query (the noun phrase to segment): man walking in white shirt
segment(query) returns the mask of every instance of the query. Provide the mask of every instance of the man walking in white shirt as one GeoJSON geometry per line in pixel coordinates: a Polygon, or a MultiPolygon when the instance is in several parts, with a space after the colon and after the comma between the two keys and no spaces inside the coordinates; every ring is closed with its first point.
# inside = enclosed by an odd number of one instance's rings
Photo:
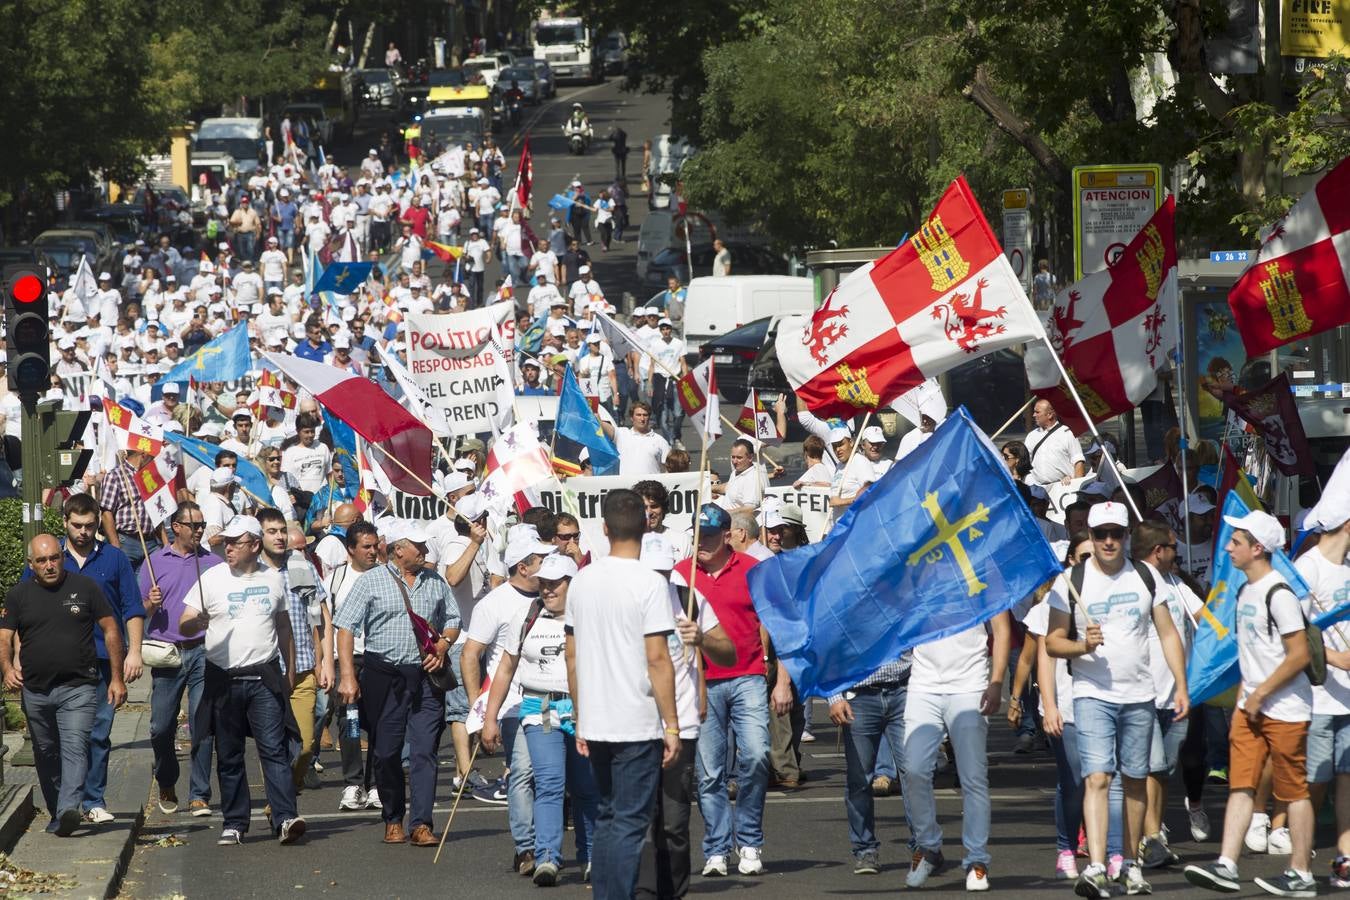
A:
{"type": "Polygon", "coordinates": [[[1060,422],[1052,404],[1047,400],[1039,399],[1033,407],[1033,419],[1037,426],[1026,438],[1026,445],[1031,456],[1032,470],[1027,479],[1029,483],[1044,485],[1066,483],[1073,478],[1081,477],[1087,474],[1086,463],[1079,443],[1067,426],[1060,422]]]}

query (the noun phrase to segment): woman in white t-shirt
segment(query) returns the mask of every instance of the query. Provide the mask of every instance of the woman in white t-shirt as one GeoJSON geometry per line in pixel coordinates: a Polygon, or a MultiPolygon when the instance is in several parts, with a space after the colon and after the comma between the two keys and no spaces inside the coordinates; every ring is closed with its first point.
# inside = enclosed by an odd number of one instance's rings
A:
{"type": "MultiPolygon", "coordinates": [[[[1056,878],[1075,879],[1078,875],[1075,853],[1082,818],[1083,782],[1073,715],[1073,687],[1066,660],[1050,658],[1045,650],[1044,641],[1049,622],[1048,586],[1046,587],[1022,619],[1027,635],[1013,684],[1008,717],[1014,728],[1021,719],[1020,697],[1030,666],[1029,660],[1035,659],[1043,730],[1049,738],[1057,769],[1057,783],[1054,809],[1057,834],[1056,878]]],[[[1072,536],[1064,563],[1067,569],[1093,555],[1090,534],[1083,531],[1072,536]]],[[[1118,853],[1118,848],[1109,848],[1109,852],[1118,853]]]]}
{"type": "Polygon", "coordinates": [[[520,707],[520,721],[529,750],[534,779],[535,883],[540,886],[556,885],[562,857],[564,795],[569,793],[573,801],[577,865],[584,873],[589,867],[599,798],[589,761],[577,751],[565,656],[564,617],[568,588],[578,568],[570,557],[556,553],[546,556],[538,571],[540,598],[531,605],[519,634],[509,637],[491,685],[482,734],[483,745],[493,751],[502,743],[497,717],[514,677],[524,692],[520,707]]]}

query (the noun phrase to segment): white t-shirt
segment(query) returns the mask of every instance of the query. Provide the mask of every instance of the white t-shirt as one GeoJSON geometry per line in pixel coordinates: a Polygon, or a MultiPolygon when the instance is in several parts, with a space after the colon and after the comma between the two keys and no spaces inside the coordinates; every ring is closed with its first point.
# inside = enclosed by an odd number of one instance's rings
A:
{"type": "MultiPolygon", "coordinates": [[[[1242,679],[1237,706],[1245,710],[1245,704],[1249,691],[1265,682],[1286,657],[1281,635],[1303,631],[1304,621],[1299,602],[1291,590],[1279,590],[1271,600],[1269,617],[1267,613],[1266,597],[1273,586],[1285,583],[1277,571],[1272,571],[1263,578],[1246,585],[1239,592],[1237,614],[1239,661],[1242,679]]],[[[1261,710],[1268,718],[1288,722],[1306,722],[1312,720],[1312,686],[1304,673],[1300,672],[1269,696],[1261,710]]]]}
{"type": "MultiPolygon", "coordinates": [[[[1148,656],[1148,633],[1152,628],[1152,608],[1165,602],[1161,576],[1154,570],[1155,593],[1150,596],[1144,583],[1128,559],[1115,575],[1108,576],[1097,567],[1095,560],[1086,564],[1081,598],[1089,614],[1101,628],[1104,643],[1091,653],[1074,658],[1071,663],[1075,698],[1090,697],[1117,704],[1154,702],[1155,692],[1148,656]]],[[[1068,613],[1077,620],[1077,634],[1080,641],[1088,626],[1069,593],[1068,572],[1055,579],[1048,601],[1053,608],[1068,613]]]]}
{"type": "MultiPolygon", "coordinates": [[[[1054,691],[1056,698],[1056,705],[1065,724],[1074,723],[1073,704],[1073,680],[1068,670],[1068,660],[1053,658],[1055,677],[1054,691]]],[[[1048,631],[1050,606],[1048,602],[1039,602],[1029,609],[1022,621],[1028,633],[1043,638],[1048,631]]],[[[1038,701],[1039,710],[1043,717],[1045,711],[1043,699],[1038,701]]],[[[1038,694],[1042,698],[1044,694],[1044,687],[1038,694]]],[[[1028,652],[1028,648],[1024,645],[1024,652],[1028,652]]]]}
{"type": "Polygon", "coordinates": [[[276,613],[287,609],[286,599],[279,571],[260,568],[248,575],[234,574],[227,563],[219,563],[201,574],[200,592],[192,591],[183,600],[188,608],[205,611],[210,618],[205,637],[206,659],[221,668],[230,669],[266,663],[279,655],[279,647],[274,618],[276,613]]]}
{"type": "MultiPolygon", "coordinates": [[[[562,616],[555,616],[543,610],[522,642],[518,631],[510,636],[506,651],[518,657],[512,689],[537,693],[567,693],[569,689],[567,678],[565,654],[565,632],[562,616]]],[[[522,725],[541,725],[544,717],[537,712],[520,717],[522,725]]],[[[549,710],[549,720],[555,727],[560,723],[556,710],[549,710]]]]}
{"type": "Polygon", "coordinates": [[[328,534],[317,542],[314,549],[314,553],[322,565],[323,574],[329,573],[337,566],[347,561],[348,556],[343,538],[335,534],[328,534]]]}
{"type": "MultiPolygon", "coordinates": [[[[1184,583],[1168,576],[1159,587],[1165,596],[1166,606],[1182,642],[1183,659],[1188,659],[1194,633],[1194,616],[1204,605],[1203,599],[1198,596],[1184,583]]],[[[1149,662],[1156,694],[1156,705],[1158,709],[1170,708],[1174,702],[1175,680],[1167,663],[1158,634],[1155,628],[1149,630],[1149,662]]]]}
{"type": "MultiPolygon", "coordinates": [[[[324,579],[324,588],[328,595],[331,603],[330,615],[335,617],[342,608],[352,589],[363,573],[352,568],[349,560],[331,567],[324,579]]],[[[364,635],[353,632],[354,646],[354,654],[358,655],[364,652],[364,635]]]]}
{"type": "MultiPolygon", "coordinates": [[[[489,585],[487,558],[487,545],[481,545],[466,575],[458,584],[450,585],[451,592],[458,606],[461,622],[470,622],[476,605],[486,594],[489,585]]],[[[438,569],[443,576],[447,568],[459,560],[470,543],[469,538],[455,532],[449,533],[440,541],[436,551],[438,555],[438,569]]],[[[462,630],[456,643],[463,643],[468,637],[462,630]]]]}
{"type": "Polygon", "coordinates": [[[330,469],[331,452],[327,446],[317,441],[308,448],[298,443],[283,451],[282,470],[291,474],[296,480],[302,490],[310,492],[318,491],[326,482],[326,477],[330,469]]]}
{"type": "Polygon", "coordinates": [[[574,637],[578,694],[578,736],[589,741],[621,742],[661,740],[663,727],[648,675],[644,636],[672,633],[674,622],[668,582],[637,560],[607,556],[590,563],[573,578],[564,621],[574,637]]]}
{"type": "MultiPolygon", "coordinates": [[[[698,650],[685,645],[677,632],[672,632],[667,639],[668,646],[675,672],[676,709],[681,728],[680,735],[681,739],[697,739],[700,728],[698,678],[698,650]]],[[[720,624],[713,607],[695,590],[697,601],[696,616],[700,629],[706,633],[720,624]]],[[[679,595],[673,585],[668,590],[673,615],[677,621],[688,618],[680,602],[679,595]]]]}
{"type": "Polygon", "coordinates": [[[793,485],[815,486],[823,485],[827,486],[832,483],[835,470],[835,466],[822,461],[811,465],[793,485]]]}
{"type": "MultiPolygon", "coordinates": [[[[1309,586],[1310,594],[1303,602],[1305,612],[1311,620],[1319,614],[1336,608],[1350,601],[1350,564],[1335,565],[1315,547],[1294,561],[1294,565],[1309,586]]],[[[1313,687],[1313,713],[1319,715],[1342,715],[1350,713],[1350,672],[1328,665],[1325,684],[1313,687]]],[[[1328,650],[1344,651],[1350,648],[1350,625],[1342,624],[1323,629],[1323,641],[1328,650]]]]}
{"type": "MultiPolygon", "coordinates": [[[[488,647],[488,660],[484,671],[490,676],[494,673],[504,650],[518,640],[520,630],[530,606],[537,596],[524,593],[508,582],[500,585],[482,597],[473,608],[469,626],[466,630],[467,637],[488,647]]],[[[518,681],[514,681],[498,716],[499,721],[510,716],[517,716],[522,693],[518,681]]]]}
{"type": "Polygon", "coordinates": [[[768,479],[760,466],[751,464],[744,472],[736,473],[734,469],[726,485],[725,493],[717,501],[718,505],[729,511],[745,507],[758,510],[763,498],[763,488],[768,479]]]}
{"type": "Polygon", "coordinates": [[[670,446],[662,435],[653,430],[640,434],[628,426],[615,429],[615,444],[620,457],[620,475],[652,475],[661,473],[661,466],[670,450],[670,446]]]}
{"type": "Polygon", "coordinates": [[[926,693],[943,694],[981,693],[988,687],[990,670],[988,643],[989,634],[984,625],[980,624],[953,635],[914,647],[908,690],[926,693]]]}
{"type": "Polygon", "coordinates": [[[1034,451],[1031,473],[1026,477],[1029,483],[1043,485],[1059,483],[1065,476],[1073,476],[1075,463],[1084,461],[1082,450],[1077,439],[1068,428],[1060,423],[1048,432],[1039,427],[1026,437],[1026,445],[1029,452],[1034,451]]]}

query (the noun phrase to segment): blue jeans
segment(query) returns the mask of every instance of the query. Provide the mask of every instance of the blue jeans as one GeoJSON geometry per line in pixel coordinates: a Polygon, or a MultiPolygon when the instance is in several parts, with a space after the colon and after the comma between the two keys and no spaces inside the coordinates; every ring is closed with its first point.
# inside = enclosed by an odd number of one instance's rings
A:
{"type": "Polygon", "coordinates": [[[238,232],[235,236],[235,242],[236,250],[241,260],[253,260],[255,251],[257,238],[255,234],[250,232],[238,232]]]}
{"type": "Polygon", "coordinates": [[[547,861],[560,865],[564,832],[563,809],[564,792],[570,794],[573,801],[577,863],[583,869],[591,857],[598,803],[593,773],[587,760],[577,752],[574,738],[556,727],[546,730],[541,726],[524,726],[524,735],[532,765],[535,793],[533,807],[536,843],[534,848],[536,864],[547,861]]]}
{"type": "Polygon", "coordinates": [[[524,275],[527,263],[526,256],[519,254],[506,254],[505,266],[512,279],[512,283],[516,290],[522,290],[526,283],[524,275]]]}
{"type": "Polygon", "coordinates": [[[592,887],[594,900],[631,900],[636,889],[644,838],[653,823],[657,794],[661,781],[662,741],[636,741],[632,742],[589,742],[589,753],[599,800],[592,856],[592,887]]]}
{"type": "MultiPolygon", "coordinates": [[[[1036,714],[1039,704],[1039,700],[1036,688],[1033,684],[1031,679],[1029,679],[1020,698],[1022,715],[1015,732],[1019,738],[1026,736],[1035,736],[1038,730],[1036,714]]],[[[1011,686],[1013,679],[1013,674],[1017,667],[1021,653],[1026,644],[1010,649],[1008,668],[1007,681],[1011,686]]]]}
{"type": "Polygon", "coordinates": [[[251,801],[245,769],[245,737],[252,734],[262,770],[267,799],[272,808],[273,831],[278,832],[283,822],[298,815],[285,729],[286,698],[270,689],[260,680],[229,679],[222,696],[213,698],[218,780],[221,788],[223,827],[248,832],[251,813],[251,801]]]}
{"type": "Polygon", "coordinates": [[[1325,784],[1331,782],[1336,775],[1350,773],[1350,715],[1313,714],[1307,734],[1306,749],[1306,761],[1307,781],[1311,784],[1325,784]]]}
{"type": "Polygon", "coordinates": [[[110,662],[105,659],[99,659],[99,681],[95,696],[95,712],[89,739],[89,766],[84,787],[82,811],[87,812],[94,807],[106,807],[105,795],[107,783],[109,757],[111,749],[110,735],[115,709],[108,701],[107,694],[111,673],[110,662]]]}
{"type": "Polygon", "coordinates": [[[133,571],[137,571],[144,560],[147,553],[154,553],[161,546],[157,538],[151,533],[145,534],[145,546],[144,551],[140,539],[135,531],[129,533],[119,532],[119,539],[120,547],[129,560],[133,571]]]}
{"type": "Polygon", "coordinates": [[[727,792],[726,744],[730,735],[734,734],[738,752],[738,766],[735,774],[738,790],[735,815],[735,846],[759,848],[763,843],[762,820],[770,767],[769,712],[763,675],[751,675],[707,682],[707,717],[701,730],[698,745],[699,807],[706,824],[702,848],[705,857],[730,854],[733,844],[733,817],[727,792]]]}
{"type": "Polygon", "coordinates": [[[1153,731],[1150,750],[1149,773],[1166,778],[1174,772],[1179,760],[1181,747],[1188,733],[1189,720],[1175,721],[1175,711],[1171,709],[1158,709],[1156,713],[1157,717],[1157,724],[1153,731]]]}
{"type": "Polygon", "coordinates": [[[1049,736],[1052,751],[1054,755],[1057,769],[1057,783],[1055,803],[1055,814],[1057,851],[1076,850],[1078,831],[1082,825],[1083,785],[1076,727],[1073,723],[1065,722],[1062,737],[1049,736]]]}
{"type": "Polygon", "coordinates": [[[1105,701],[1089,697],[1079,697],[1074,699],[1074,718],[1079,734],[1079,752],[1083,776],[1098,773],[1120,773],[1129,778],[1142,779],[1147,776],[1152,733],[1157,724],[1155,705],[1152,701],[1124,704],[1105,701]]]}
{"type": "MultiPolygon", "coordinates": [[[[896,688],[857,691],[849,702],[855,720],[844,728],[844,745],[846,764],[846,783],[845,796],[850,844],[854,854],[878,850],[880,845],[875,833],[874,798],[871,787],[873,772],[880,769],[879,749],[886,743],[888,735],[894,735],[895,746],[903,748],[906,689],[903,685],[896,688]]],[[[906,811],[907,829],[913,834],[906,811]]]]}
{"type": "Polygon", "coordinates": [[[987,743],[988,721],[978,710],[984,692],[937,694],[911,690],[906,700],[904,757],[906,794],[905,802],[917,848],[938,852],[942,845],[942,832],[938,822],[933,787],[933,776],[936,758],[945,731],[951,739],[961,783],[963,813],[961,823],[964,849],[963,867],[989,863],[988,840],[992,814],[987,773],[987,743]]]}
{"type": "Polygon", "coordinates": [[[508,778],[508,818],[516,854],[534,850],[536,843],[534,823],[534,786],[531,756],[527,741],[519,740],[521,729],[518,718],[513,716],[501,720],[500,728],[503,738],[504,752],[510,771],[508,778]]]}
{"type": "MultiPolygon", "coordinates": [[[[195,723],[204,688],[205,644],[180,648],[182,664],[179,668],[151,668],[152,683],[150,741],[154,756],[154,776],[159,787],[173,789],[179,778],[180,768],[175,749],[177,718],[184,691],[188,693],[188,723],[195,723]]],[[[199,799],[209,802],[211,795],[210,771],[214,746],[212,739],[200,740],[196,730],[192,728],[189,800],[199,799]]]]}
{"type": "Polygon", "coordinates": [[[53,820],[64,810],[79,810],[89,764],[88,739],[95,713],[97,685],[55,685],[45,692],[32,691],[26,687],[22,689],[22,704],[33,743],[35,764],[44,801],[53,820]]]}

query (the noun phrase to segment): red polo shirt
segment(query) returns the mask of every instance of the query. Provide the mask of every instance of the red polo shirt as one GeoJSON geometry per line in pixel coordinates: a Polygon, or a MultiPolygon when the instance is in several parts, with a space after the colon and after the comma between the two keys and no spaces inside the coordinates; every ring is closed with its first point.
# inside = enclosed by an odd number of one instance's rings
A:
{"type": "MultiPolygon", "coordinates": [[[[760,635],[760,621],[754,609],[747,581],[747,573],[759,560],[734,550],[727,565],[714,576],[700,567],[694,589],[710,603],[722,627],[737,649],[737,664],[730,668],[717,665],[705,657],[706,679],[713,681],[752,675],[765,675],[764,648],[760,635]]],[[[676,564],[671,579],[676,586],[687,586],[693,559],[689,558],[676,564]]]]}

